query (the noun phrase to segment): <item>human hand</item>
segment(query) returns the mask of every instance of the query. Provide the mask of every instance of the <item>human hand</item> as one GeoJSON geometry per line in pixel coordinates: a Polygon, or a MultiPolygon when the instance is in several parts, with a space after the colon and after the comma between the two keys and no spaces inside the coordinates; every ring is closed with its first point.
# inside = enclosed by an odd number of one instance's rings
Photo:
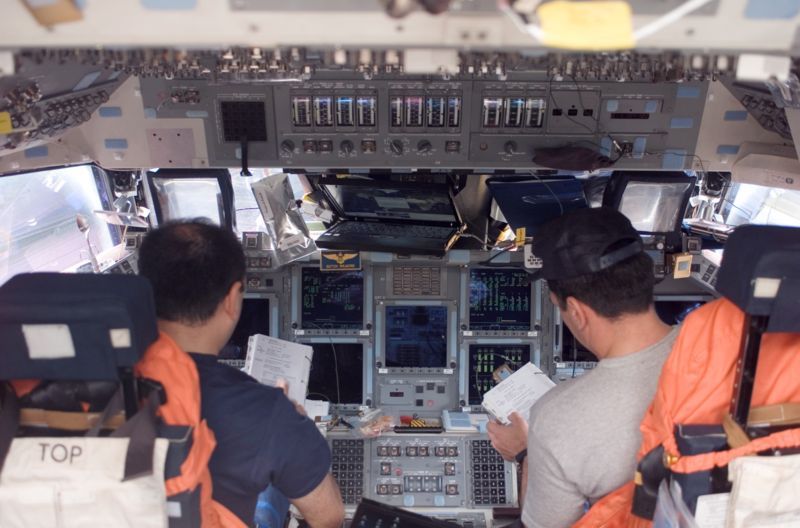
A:
{"type": "Polygon", "coordinates": [[[516,454],[527,448],[528,424],[526,420],[517,412],[512,412],[509,416],[510,425],[504,425],[497,422],[491,421],[487,424],[487,431],[493,447],[499,452],[504,459],[511,462],[515,461],[516,454]]]}
{"type": "Polygon", "coordinates": [[[287,381],[282,378],[278,378],[275,384],[275,388],[280,388],[289,401],[294,405],[296,410],[299,414],[303,416],[307,416],[307,412],[303,406],[288,396],[289,385],[287,381]]]}

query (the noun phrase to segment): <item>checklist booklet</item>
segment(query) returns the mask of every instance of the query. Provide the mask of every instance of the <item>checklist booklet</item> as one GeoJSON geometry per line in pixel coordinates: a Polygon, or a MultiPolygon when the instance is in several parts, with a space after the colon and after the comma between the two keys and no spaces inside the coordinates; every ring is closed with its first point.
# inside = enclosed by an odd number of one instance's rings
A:
{"type": "Polygon", "coordinates": [[[482,405],[486,411],[503,424],[509,424],[508,415],[514,411],[518,412],[527,420],[530,409],[537,400],[556,384],[549,379],[547,375],[532,363],[527,363],[522,367],[484,394],[482,405]]]}
{"type": "Polygon", "coordinates": [[[288,397],[298,403],[304,403],[307,390],[313,350],[311,346],[286,341],[259,334],[249,337],[244,371],[263,384],[275,386],[279,379],[283,379],[289,384],[288,397]]]}

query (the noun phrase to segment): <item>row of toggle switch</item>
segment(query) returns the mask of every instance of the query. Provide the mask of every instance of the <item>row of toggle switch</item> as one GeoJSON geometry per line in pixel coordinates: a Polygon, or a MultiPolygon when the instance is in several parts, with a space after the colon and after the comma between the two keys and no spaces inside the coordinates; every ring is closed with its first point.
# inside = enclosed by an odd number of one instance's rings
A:
{"type": "MultiPolygon", "coordinates": [[[[308,139],[301,142],[300,149],[304,154],[325,153],[334,153],[334,140],[314,140],[308,139]]],[[[388,149],[391,154],[399,156],[411,151],[402,140],[396,139],[388,143],[388,149]]],[[[291,156],[297,152],[298,146],[291,139],[284,139],[280,145],[280,152],[282,156],[291,156]]],[[[377,152],[378,146],[377,141],[373,139],[365,139],[360,141],[360,151],[365,154],[372,154],[377,152]]],[[[350,140],[344,140],[339,143],[339,154],[348,156],[356,153],[356,144],[350,140]]],[[[414,152],[424,155],[433,152],[434,147],[430,141],[424,139],[417,142],[414,152]]],[[[445,152],[452,154],[459,153],[461,149],[460,140],[445,141],[445,152]]]]}
{"type": "MultiPolygon", "coordinates": [[[[380,457],[397,457],[401,456],[401,447],[396,445],[379,445],[377,448],[377,455],[380,457]]],[[[437,457],[458,457],[458,446],[433,446],[433,455],[437,457]]],[[[406,446],[405,451],[405,456],[410,457],[425,457],[430,456],[431,451],[429,446],[406,446]]]]}

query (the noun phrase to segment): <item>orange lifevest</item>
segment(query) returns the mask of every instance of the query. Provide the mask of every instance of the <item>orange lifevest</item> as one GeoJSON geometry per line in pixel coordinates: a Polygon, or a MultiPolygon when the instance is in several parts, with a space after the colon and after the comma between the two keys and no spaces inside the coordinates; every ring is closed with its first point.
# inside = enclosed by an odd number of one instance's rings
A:
{"type": "Polygon", "coordinates": [[[168,424],[194,427],[193,440],[190,454],[181,466],[181,474],[166,481],[167,496],[172,496],[188,491],[194,491],[199,484],[201,488],[201,506],[202,528],[237,528],[246,526],[238,517],[212,498],[212,482],[208,464],[216,444],[215,435],[201,415],[199,375],[194,361],[168,335],[161,333],[158,340],[149,347],[135,368],[137,375],[157,381],[163,385],[167,396],[167,402],[159,408],[159,416],[168,424]]]}
{"type": "MultiPolygon", "coordinates": [[[[675,424],[720,424],[729,409],[743,329],[744,313],[727,299],[718,299],[694,311],[686,318],[672,351],[663,367],[656,394],[641,424],[642,444],[638,454],[639,460],[658,445],[663,445],[666,453],[680,457],[674,434],[675,424]]],[[[752,407],[800,401],[800,383],[792,373],[800,372],[800,334],[768,333],[762,337],[752,401],[752,407]]],[[[632,481],[599,500],[573,528],[588,528],[649,527],[652,523],[630,514],[633,497],[632,481]]],[[[672,471],[688,473],[726,464],[730,459],[753,450],[764,449],[777,442],[792,445],[800,435],[795,429],[774,436],[771,440],[761,439],[752,442],[747,449],[731,450],[723,453],[682,457],[671,467],[672,471]]]]}

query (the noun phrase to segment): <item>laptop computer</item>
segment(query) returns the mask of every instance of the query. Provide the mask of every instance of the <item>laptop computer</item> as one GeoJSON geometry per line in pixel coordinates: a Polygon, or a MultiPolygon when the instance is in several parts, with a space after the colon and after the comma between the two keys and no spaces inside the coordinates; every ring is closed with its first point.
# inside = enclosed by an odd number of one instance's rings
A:
{"type": "Polygon", "coordinates": [[[321,191],[339,218],[335,224],[316,239],[316,246],[322,249],[390,252],[394,253],[443,256],[458,238],[464,229],[455,204],[451,186],[446,183],[427,183],[354,177],[320,176],[315,182],[315,186],[321,191]]]}

